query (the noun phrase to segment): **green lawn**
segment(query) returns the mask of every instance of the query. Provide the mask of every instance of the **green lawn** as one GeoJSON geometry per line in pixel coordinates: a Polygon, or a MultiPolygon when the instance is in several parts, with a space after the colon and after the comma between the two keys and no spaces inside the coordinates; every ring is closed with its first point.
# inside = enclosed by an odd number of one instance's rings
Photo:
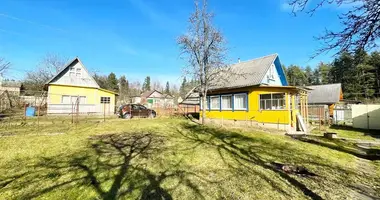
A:
{"type": "MultiPolygon", "coordinates": [[[[328,132],[332,132],[337,133],[338,137],[346,138],[350,139],[369,140],[375,140],[376,138],[380,139],[380,131],[376,130],[366,130],[356,129],[348,127],[340,126],[331,126],[333,127],[327,129],[328,132]]],[[[324,131],[319,131],[317,127],[316,130],[315,128],[312,133],[324,135],[323,134],[324,131]]]]}
{"type": "Polygon", "coordinates": [[[42,121],[37,128],[35,120],[0,126],[0,195],[0,199],[185,199],[351,199],[361,192],[371,196],[380,194],[380,162],[366,161],[346,152],[276,134],[257,132],[247,132],[200,126],[183,119],[125,120],[114,119],[105,121],[82,121],[76,125],[72,125],[66,120],[56,120],[53,125],[51,121],[42,121]],[[302,165],[318,176],[302,176],[286,173],[273,167],[273,162],[302,165]]]}

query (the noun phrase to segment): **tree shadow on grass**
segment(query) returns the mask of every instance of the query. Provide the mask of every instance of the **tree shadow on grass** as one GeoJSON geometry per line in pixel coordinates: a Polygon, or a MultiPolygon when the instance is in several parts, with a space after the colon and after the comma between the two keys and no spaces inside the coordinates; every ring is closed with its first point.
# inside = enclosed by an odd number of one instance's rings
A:
{"type": "Polygon", "coordinates": [[[338,151],[350,154],[359,158],[360,158],[373,161],[378,160],[380,160],[380,151],[375,149],[371,149],[365,150],[367,149],[360,148],[350,143],[345,142],[338,139],[328,139],[324,138],[321,136],[307,136],[303,137],[296,137],[297,140],[308,143],[313,144],[320,146],[329,148],[338,151]]]}
{"type": "MultiPolygon", "coordinates": [[[[173,165],[168,164],[166,169],[157,173],[150,170],[146,165],[146,161],[165,150],[165,138],[151,133],[127,133],[123,134],[113,134],[93,136],[89,139],[89,150],[87,151],[60,157],[47,157],[41,158],[37,164],[29,167],[29,171],[0,179],[0,192],[13,192],[12,197],[18,199],[30,199],[47,195],[51,192],[74,190],[79,187],[83,187],[95,191],[97,195],[91,198],[112,199],[126,198],[139,199],[172,199],[171,193],[180,185],[188,188],[200,199],[204,198],[196,184],[192,183],[189,177],[197,175],[187,170],[179,169],[180,162],[173,165]],[[170,179],[174,179],[178,180],[176,186],[172,188],[163,187],[162,183],[170,179]]],[[[83,194],[73,194],[73,196],[77,197],[83,194]]]]}
{"type": "MultiPolygon", "coordinates": [[[[204,126],[198,126],[187,123],[183,123],[181,127],[183,129],[177,129],[178,133],[182,135],[193,142],[214,146],[218,151],[224,162],[232,168],[233,166],[223,159],[223,151],[235,159],[241,166],[237,169],[241,171],[241,167],[248,168],[247,164],[251,163],[259,166],[267,170],[269,170],[277,174],[299,190],[303,192],[303,194],[313,199],[321,199],[323,198],[311,190],[304,184],[288,174],[275,167],[272,163],[268,162],[259,155],[259,151],[267,151],[266,154],[271,155],[270,151],[276,149],[266,149],[258,150],[258,148],[266,148],[264,147],[259,147],[247,145],[248,146],[243,146],[240,144],[249,143],[253,144],[255,143],[266,142],[265,140],[257,141],[251,137],[247,137],[241,134],[230,131],[204,126]],[[186,132],[181,130],[187,130],[186,132]]],[[[277,186],[277,184],[263,173],[257,175],[271,183],[272,187],[282,193],[286,193],[283,189],[277,186]]]]}
{"type": "MultiPolygon", "coordinates": [[[[366,136],[370,136],[374,138],[380,139],[380,132],[379,130],[375,130],[361,129],[351,127],[347,126],[344,126],[334,125],[329,128],[333,131],[336,130],[341,130],[353,132],[359,132],[363,133],[366,136]]],[[[358,133],[354,133],[356,134],[358,133]]]]}

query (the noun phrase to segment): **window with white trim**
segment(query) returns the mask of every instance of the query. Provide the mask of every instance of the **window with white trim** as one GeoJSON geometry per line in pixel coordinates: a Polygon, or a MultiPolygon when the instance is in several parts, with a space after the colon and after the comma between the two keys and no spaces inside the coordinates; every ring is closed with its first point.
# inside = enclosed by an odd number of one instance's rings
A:
{"type": "Polygon", "coordinates": [[[79,104],[86,104],[86,96],[80,96],[79,99],[79,104]]]}
{"type": "Polygon", "coordinates": [[[76,104],[77,103],[82,104],[86,104],[86,96],[81,96],[77,97],[79,96],[62,95],[61,99],[61,103],[64,104],[74,104],[72,103],[76,104]]]}
{"type": "Polygon", "coordinates": [[[247,110],[247,94],[243,93],[245,94],[235,94],[234,97],[234,110],[247,110]]]}
{"type": "MultiPolygon", "coordinates": [[[[208,111],[209,107],[209,99],[207,96],[206,101],[206,108],[208,111]]],[[[203,105],[202,98],[200,98],[200,108],[203,109],[203,105]]]]}
{"type": "Polygon", "coordinates": [[[273,93],[269,94],[261,94],[260,97],[260,110],[282,110],[286,108],[285,105],[285,93],[273,93]]]}
{"type": "Polygon", "coordinates": [[[71,98],[70,100],[71,97],[67,95],[62,95],[61,102],[63,104],[71,104],[71,98]]]}
{"type": "Polygon", "coordinates": [[[220,109],[220,97],[218,96],[210,96],[211,108],[212,109],[220,109]]]}
{"type": "Polygon", "coordinates": [[[70,67],[69,70],[69,75],[70,77],[74,77],[75,75],[75,68],[74,67],[70,67]]]}
{"type": "Polygon", "coordinates": [[[232,110],[232,95],[222,95],[221,98],[221,106],[222,110],[232,110]]]}
{"type": "Polygon", "coordinates": [[[81,77],[81,68],[77,68],[76,71],[76,77],[81,77]]]}

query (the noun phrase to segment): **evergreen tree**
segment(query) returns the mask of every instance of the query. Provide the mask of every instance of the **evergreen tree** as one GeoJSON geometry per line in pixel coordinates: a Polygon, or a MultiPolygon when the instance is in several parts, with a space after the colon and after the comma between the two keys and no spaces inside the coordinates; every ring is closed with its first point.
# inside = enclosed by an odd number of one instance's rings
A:
{"type": "Polygon", "coordinates": [[[187,88],[187,82],[186,77],[184,77],[182,83],[180,87],[180,96],[181,98],[185,98],[186,94],[187,94],[186,89],[187,91],[186,86],[187,88]]]}
{"type": "Polygon", "coordinates": [[[152,90],[151,89],[150,76],[147,76],[144,81],[142,88],[142,90],[143,92],[148,91],[152,90]]]}
{"type": "Polygon", "coordinates": [[[312,85],[313,81],[313,74],[312,70],[310,66],[308,66],[305,68],[305,72],[306,80],[305,85],[312,85]]]}
{"type": "Polygon", "coordinates": [[[170,86],[168,81],[167,81],[164,93],[166,94],[170,94],[170,86]]]}
{"type": "Polygon", "coordinates": [[[325,64],[322,62],[321,62],[318,67],[319,73],[319,79],[321,84],[327,84],[331,82],[330,79],[331,79],[330,76],[330,72],[331,66],[327,64],[325,64]]]}
{"type": "Polygon", "coordinates": [[[318,68],[315,68],[313,71],[312,76],[312,80],[311,85],[319,85],[321,84],[320,79],[320,72],[318,68]]]}
{"type": "Polygon", "coordinates": [[[109,90],[117,92],[119,88],[118,85],[118,81],[115,74],[112,72],[108,75],[106,83],[107,88],[105,89],[109,89],[109,90]]]}
{"type": "Polygon", "coordinates": [[[373,68],[373,73],[375,77],[375,79],[374,83],[373,88],[377,94],[375,95],[378,99],[380,96],[380,52],[378,51],[374,51],[376,52],[372,52],[368,59],[367,64],[371,65],[373,68]]]}
{"type": "Polygon", "coordinates": [[[127,80],[125,76],[123,74],[119,79],[119,93],[120,99],[124,100],[125,102],[126,100],[129,96],[129,85],[127,80]]]}
{"type": "Polygon", "coordinates": [[[301,86],[306,85],[307,80],[306,76],[304,72],[301,68],[301,67],[294,65],[292,65],[288,67],[286,71],[287,71],[287,77],[289,85],[296,86],[301,86]]]}
{"type": "Polygon", "coordinates": [[[108,89],[107,86],[107,77],[102,75],[99,75],[95,73],[93,76],[94,80],[96,81],[100,88],[107,89],[108,89]]]}

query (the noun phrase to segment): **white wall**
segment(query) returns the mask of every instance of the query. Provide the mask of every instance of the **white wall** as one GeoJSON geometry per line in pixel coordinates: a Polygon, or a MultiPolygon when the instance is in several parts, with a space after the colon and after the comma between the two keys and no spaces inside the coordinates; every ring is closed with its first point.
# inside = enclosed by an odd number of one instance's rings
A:
{"type": "Polygon", "coordinates": [[[72,64],[67,68],[66,68],[60,76],[55,78],[51,83],[57,84],[70,85],[80,86],[93,87],[97,88],[99,87],[97,83],[93,80],[91,76],[80,62],[74,62],[74,64],[72,64]],[[77,77],[76,75],[72,76],[70,76],[70,66],[74,69],[74,73],[76,73],[76,69],[80,69],[81,76],[77,77]]]}
{"type": "Polygon", "coordinates": [[[282,83],[278,72],[274,64],[272,64],[270,68],[264,77],[262,81],[263,84],[267,84],[273,86],[282,86],[282,83]],[[268,80],[268,76],[270,75],[271,72],[273,75],[273,80],[268,80]]]}
{"type": "Polygon", "coordinates": [[[376,105],[374,104],[372,105],[354,105],[353,104],[352,109],[353,127],[356,128],[367,129],[371,129],[380,130],[380,105],[376,105]]]}

